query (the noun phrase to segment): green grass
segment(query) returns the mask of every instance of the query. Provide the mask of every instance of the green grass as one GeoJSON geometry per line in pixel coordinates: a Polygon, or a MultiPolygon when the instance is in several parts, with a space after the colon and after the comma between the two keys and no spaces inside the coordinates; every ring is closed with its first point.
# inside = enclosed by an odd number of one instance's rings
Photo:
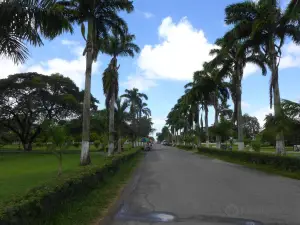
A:
{"type": "MultiPolygon", "coordinates": [[[[25,194],[28,190],[35,187],[54,180],[61,178],[57,177],[58,165],[58,161],[56,157],[52,154],[25,154],[21,153],[19,154],[4,154],[0,155],[0,204],[8,200],[17,196],[25,194]]],[[[63,169],[62,178],[85,168],[79,166],[80,154],[64,154],[63,157],[63,169]]],[[[100,165],[104,163],[105,157],[100,155],[99,153],[91,153],[91,157],[93,165],[100,165]]]]}
{"type": "MultiPolygon", "coordinates": [[[[12,144],[10,145],[5,145],[0,147],[0,150],[8,150],[23,151],[22,145],[20,146],[17,144],[12,144]]],[[[32,150],[35,151],[35,150],[42,151],[47,151],[47,147],[43,145],[44,146],[38,146],[34,144],[32,147],[32,150]]],[[[78,150],[77,151],[81,150],[81,146],[76,147],[72,145],[73,146],[68,147],[66,150],[74,151],[78,150]]],[[[98,150],[94,145],[90,145],[90,151],[96,151],[98,150]]]]}
{"type": "Polygon", "coordinates": [[[130,161],[123,164],[115,175],[107,179],[105,183],[101,183],[97,188],[92,191],[87,195],[83,196],[78,196],[63,203],[57,210],[59,212],[45,219],[45,221],[41,222],[40,225],[84,225],[97,224],[96,222],[104,216],[107,210],[112,203],[116,198],[128,180],[142,155],[140,154],[130,161]]]}

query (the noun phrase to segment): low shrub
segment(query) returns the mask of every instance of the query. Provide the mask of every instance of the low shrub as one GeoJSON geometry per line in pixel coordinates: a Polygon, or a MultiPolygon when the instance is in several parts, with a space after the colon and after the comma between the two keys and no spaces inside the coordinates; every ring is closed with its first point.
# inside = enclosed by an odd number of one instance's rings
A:
{"type": "Polygon", "coordinates": [[[87,193],[108,177],[113,175],[120,167],[125,162],[135,157],[139,154],[140,150],[131,150],[115,156],[112,158],[107,158],[107,162],[101,166],[90,166],[71,176],[59,179],[54,182],[32,189],[25,195],[20,198],[7,202],[4,206],[0,207],[0,225],[22,225],[41,224],[41,221],[48,215],[54,212],[59,207],[60,203],[78,195],[83,195],[87,193]]]}
{"type": "Polygon", "coordinates": [[[241,162],[245,162],[255,164],[268,165],[273,167],[277,169],[292,172],[300,172],[300,160],[297,158],[286,156],[280,156],[274,155],[255,152],[232,151],[227,151],[209,148],[201,147],[202,148],[198,148],[198,152],[201,153],[214,156],[227,157],[241,162]]]}
{"type": "Polygon", "coordinates": [[[261,145],[260,141],[254,140],[253,140],[251,144],[252,148],[255,152],[260,152],[261,146],[261,145]]]}
{"type": "Polygon", "coordinates": [[[175,147],[189,151],[195,149],[192,145],[178,145],[175,147]]]}
{"type": "Polygon", "coordinates": [[[78,148],[80,145],[80,143],[78,142],[74,142],[73,145],[74,147],[78,148]]]}
{"type": "Polygon", "coordinates": [[[99,140],[95,140],[94,143],[94,147],[95,145],[96,149],[98,149],[100,145],[100,141],[99,140]]]}

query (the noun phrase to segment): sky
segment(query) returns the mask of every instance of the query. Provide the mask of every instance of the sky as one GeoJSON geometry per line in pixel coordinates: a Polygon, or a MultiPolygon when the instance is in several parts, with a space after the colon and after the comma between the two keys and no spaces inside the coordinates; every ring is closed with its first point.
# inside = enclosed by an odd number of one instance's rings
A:
{"type": "MultiPolygon", "coordinates": [[[[230,28],[224,24],[224,9],[228,5],[239,1],[221,0],[200,1],[196,0],[134,0],[135,11],[130,14],[121,14],[128,24],[130,32],[136,35],[136,43],[141,47],[141,52],[133,58],[120,58],[119,80],[120,88],[119,95],[123,94],[125,89],[137,88],[149,97],[148,104],[152,112],[152,120],[158,133],[164,125],[166,117],[170,110],[184,92],[184,85],[191,81],[194,71],[201,70],[203,62],[210,60],[209,52],[214,46],[215,40],[223,35],[230,28]]],[[[84,43],[80,30],[76,27],[74,34],[64,34],[51,41],[44,40],[44,46],[38,47],[29,47],[31,55],[29,60],[24,65],[14,65],[12,61],[4,58],[0,58],[0,80],[12,74],[23,72],[36,72],[48,75],[55,73],[60,73],[71,78],[80,88],[84,88],[85,59],[82,55],[84,43]]],[[[262,126],[265,115],[273,112],[269,105],[269,88],[270,72],[264,77],[256,66],[249,64],[245,68],[242,86],[242,108],[243,112],[257,117],[262,126]]],[[[283,54],[280,62],[279,83],[282,98],[300,102],[300,47],[287,40],[283,48],[283,54]]],[[[92,87],[92,93],[100,102],[99,108],[104,108],[105,102],[102,87],[102,74],[109,61],[109,56],[99,55],[97,62],[93,64],[92,87]]],[[[213,124],[213,110],[211,107],[209,115],[209,123],[213,124]]],[[[282,0],[280,4],[285,5],[287,0],[282,0]]]]}

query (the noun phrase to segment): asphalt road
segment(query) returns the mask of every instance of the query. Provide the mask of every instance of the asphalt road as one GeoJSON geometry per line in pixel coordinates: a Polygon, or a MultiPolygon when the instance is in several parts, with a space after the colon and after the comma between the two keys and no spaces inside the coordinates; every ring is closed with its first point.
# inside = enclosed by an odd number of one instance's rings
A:
{"type": "Polygon", "coordinates": [[[132,180],[121,197],[121,204],[111,224],[116,225],[122,224],[126,225],[161,224],[191,225],[225,225],[229,224],[248,225],[273,224],[300,224],[300,181],[268,174],[241,166],[198,155],[170,147],[156,145],[154,150],[146,154],[145,158],[132,180]]]}

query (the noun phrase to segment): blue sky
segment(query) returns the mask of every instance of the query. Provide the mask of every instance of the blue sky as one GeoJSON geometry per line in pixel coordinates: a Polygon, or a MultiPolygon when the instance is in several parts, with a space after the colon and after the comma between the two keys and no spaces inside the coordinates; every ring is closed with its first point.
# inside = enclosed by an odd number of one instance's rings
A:
{"type": "MultiPolygon", "coordinates": [[[[202,1],[196,0],[177,1],[173,0],[134,0],[135,12],[129,15],[122,14],[129,26],[130,32],[136,35],[136,43],[141,47],[141,53],[134,58],[120,58],[120,94],[124,93],[124,89],[136,87],[149,96],[148,103],[151,109],[155,128],[160,130],[164,124],[166,116],[177,100],[183,93],[185,84],[192,78],[193,72],[202,68],[202,63],[211,59],[208,53],[213,46],[215,39],[220,37],[229,29],[224,23],[224,10],[227,5],[239,1],[219,0],[202,1]]],[[[45,74],[57,72],[69,77],[75,81],[78,86],[83,87],[84,83],[85,60],[82,54],[84,41],[78,28],[73,35],[65,34],[52,41],[45,41],[44,47],[34,48],[30,47],[31,57],[26,64],[17,66],[7,59],[0,58],[0,78],[19,72],[34,71],[45,74]]],[[[269,95],[268,91],[270,74],[265,77],[261,76],[260,72],[254,65],[247,65],[243,82],[243,112],[257,117],[261,123],[266,113],[273,112],[269,108],[269,95]]],[[[281,60],[280,81],[281,97],[295,101],[300,101],[300,91],[298,87],[300,80],[300,48],[287,40],[283,50],[283,56],[281,60]]],[[[108,56],[100,55],[96,64],[93,65],[92,88],[92,93],[100,102],[100,107],[104,108],[104,99],[102,88],[101,76],[108,62],[108,56]]],[[[213,112],[211,108],[209,122],[213,123],[213,112]]],[[[282,4],[285,4],[286,0],[282,0],[282,4]]]]}

